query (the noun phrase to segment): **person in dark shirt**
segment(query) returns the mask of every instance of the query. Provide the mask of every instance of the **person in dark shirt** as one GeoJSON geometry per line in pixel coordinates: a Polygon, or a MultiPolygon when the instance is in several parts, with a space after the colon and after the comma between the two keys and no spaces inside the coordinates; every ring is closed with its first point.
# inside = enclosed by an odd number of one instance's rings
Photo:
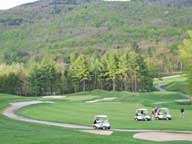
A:
{"type": "Polygon", "coordinates": [[[97,120],[95,119],[93,123],[96,124],[97,124],[97,120]]]}
{"type": "Polygon", "coordinates": [[[141,115],[144,115],[144,111],[142,109],[141,111],[141,115]]]}
{"type": "Polygon", "coordinates": [[[181,108],[180,110],[181,114],[181,118],[184,118],[184,110],[185,112],[184,108],[181,108]]]}

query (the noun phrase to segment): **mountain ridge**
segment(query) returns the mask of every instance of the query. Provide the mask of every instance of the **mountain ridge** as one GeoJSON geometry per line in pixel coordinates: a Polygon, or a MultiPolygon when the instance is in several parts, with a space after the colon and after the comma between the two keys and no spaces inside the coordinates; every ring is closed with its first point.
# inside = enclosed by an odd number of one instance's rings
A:
{"type": "Polygon", "coordinates": [[[59,5],[50,4],[46,6],[27,6],[14,8],[7,11],[0,12],[0,62],[10,63],[15,62],[19,62],[26,63],[32,61],[38,61],[46,57],[56,60],[67,60],[71,53],[84,53],[92,55],[100,55],[107,51],[121,49],[128,51],[136,44],[144,57],[151,57],[160,61],[166,61],[166,65],[174,66],[178,63],[177,54],[177,47],[186,36],[186,31],[192,28],[192,21],[191,8],[182,8],[182,9],[162,7],[155,5],[148,5],[138,2],[125,3],[111,2],[100,2],[96,3],[74,4],[57,4],[59,5]],[[160,58],[163,54],[165,58],[160,58]]]}
{"type": "MultiPolygon", "coordinates": [[[[113,1],[95,0],[39,0],[37,1],[28,3],[17,6],[11,9],[27,7],[35,7],[33,6],[40,7],[48,7],[50,5],[55,5],[68,4],[72,4],[76,5],[90,3],[103,3],[101,2],[113,3],[114,2],[113,1]]],[[[170,7],[175,7],[179,8],[186,7],[191,7],[192,5],[192,1],[190,0],[158,0],[132,0],[128,1],[123,1],[123,3],[134,2],[140,2],[145,4],[161,6],[170,7]]],[[[118,1],[114,1],[115,2],[117,2],[118,1]]]]}
{"type": "Polygon", "coordinates": [[[191,7],[192,5],[192,1],[190,0],[131,0],[137,2],[142,2],[146,4],[154,4],[162,6],[171,7],[191,7]]]}

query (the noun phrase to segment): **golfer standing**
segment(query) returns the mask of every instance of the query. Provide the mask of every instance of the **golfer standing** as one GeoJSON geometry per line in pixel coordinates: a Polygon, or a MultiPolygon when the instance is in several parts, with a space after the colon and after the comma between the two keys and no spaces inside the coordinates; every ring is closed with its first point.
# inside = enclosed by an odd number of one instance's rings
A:
{"type": "Polygon", "coordinates": [[[181,118],[184,118],[184,110],[185,112],[184,108],[181,108],[180,110],[181,114],[181,118]]]}

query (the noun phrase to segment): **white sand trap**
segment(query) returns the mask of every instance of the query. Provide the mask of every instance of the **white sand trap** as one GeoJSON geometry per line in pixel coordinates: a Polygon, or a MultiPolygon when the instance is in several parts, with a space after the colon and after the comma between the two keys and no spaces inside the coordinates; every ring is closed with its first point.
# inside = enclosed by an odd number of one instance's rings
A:
{"type": "Polygon", "coordinates": [[[88,103],[94,103],[104,101],[111,101],[117,98],[115,97],[110,97],[108,98],[99,99],[88,101],[85,102],[88,103]]]}
{"type": "Polygon", "coordinates": [[[99,135],[107,135],[108,136],[112,134],[113,132],[113,131],[99,130],[81,130],[81,132],[89,133],[99,135]]]}
{"type": "Polygon", "coordinates": [[[43,96],[43,98],[50,99],[62,99],[66,97],[67,96],[43,96]]]}
{"type": "Polygon", "coordinates": [[[146,132],[144,133],[138,133],[134,135],[134,138],[139,139],[153,141],[158,142],[173,141],[192,141],[192,134],[184,134],[174,133],[158,132],[146,132]]]}

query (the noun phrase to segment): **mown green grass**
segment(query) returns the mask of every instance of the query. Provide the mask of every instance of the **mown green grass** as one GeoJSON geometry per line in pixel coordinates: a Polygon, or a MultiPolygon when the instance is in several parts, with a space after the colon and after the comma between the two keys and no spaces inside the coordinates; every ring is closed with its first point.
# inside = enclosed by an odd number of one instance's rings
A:
{"type": "Polygon", "coordinates": [[[188,87],[188,83],[187,80],[177,80],[179,81],[171,82],[169,83],[164,86],[164,88],[168,91],[176,91],[186,93],[186,94],[189,93],[188,87]]]}
{"type": "MultiPolygon", "coordinates": [[[[155,93],[133,94],[125,92],[92,92],[93,96],[98,94],[102,97],[112,96],[118,98],[113,101],[109,102],[102,102],[91,104],[87,104],[82,101],[77,102],[63,101],[56,101],[52,104],[42,104],[30,106],[22,109],[17,113],[32,118],[46,120],[69,123],[75,124],[79,124],[91,126],[93,121],[94,115],[100,114],[104,114],[108,115],[113,128],[122,128],[145,129],[162,129],[185,130],[192,130],[192,107],[188,106],[189,105],[184,106],[186,110],[186,116],[184,120],[180,118],[180,114],[179,110],[181,106],[174,102],[175,99],[181,99],[184,97],[178,93],[171,92],[163,93],[153,92],[155,93]],[[138,108],[149,108],[150,114],[155,102],[160,102],[162,101],[170,101],[170,103],[164,104],[162,106],[165,106],[171,109],[171,113],[173,117],[173,121],[162,121],[142,122],[138,122],[134,120],[135,110],[138,108]]],[[[86,95],[86,93],[82,93],[77,94],[77,98],[80,95],[86,95]]],[[[87,94],[91,95],[91,93],[87,93],[87,94]]],[[[157,105],[161,106],[161,104],[157,105]]]]}
{"type": "Polygon", "coordinates": [[[183,75],[176,77],[164,78],[158,79],[154,79],[154,83],[153,81],[154,84],[161,83],[165,85],[163,86],[162,87],[168,91],[181,92],[187,94],[189,94],[188,86],[187,77],[184,75],[183,75]]]}
{"type": "Polygon", "coordinates": [[[179,81],[186,81],[187,79],[188,78],[184,75],[180,75],[182,76],[174,77],[169,77],[171,78],[168,77],[166,78],[154,79],[153,83],[155,84],[160,83],[165,83],[165,84],[179,81]]]}
{"type": "MultiPolygon", "coordinates": [[[[1,114],[0,117],[0,142],[3,144],[57,144],[89,144],[87,143],[96,144],[118,144],[116,143],[123,144],[129,143],[134,144],[159,144],[156,142],[152,142],[133,139],[133,133],[114,132],[111,136],[101,136],[79,132],[78,130],[67,129],[56,127],[42,125],[38,124],[34,124],[17,121],[9,119],[5,117],[1,114]]],[[[0,110],[1,112],[7,107],[10,102],[34,100],[39,98],[26,98],[14,96],[10,95],[0,94],[0,110]]],[[[162,144],[180,144],[181,142],[165,142],[162,144]]],[[[181,143],[184,144],[189,144],[192,142],[183,142],[181,143]]]]}

